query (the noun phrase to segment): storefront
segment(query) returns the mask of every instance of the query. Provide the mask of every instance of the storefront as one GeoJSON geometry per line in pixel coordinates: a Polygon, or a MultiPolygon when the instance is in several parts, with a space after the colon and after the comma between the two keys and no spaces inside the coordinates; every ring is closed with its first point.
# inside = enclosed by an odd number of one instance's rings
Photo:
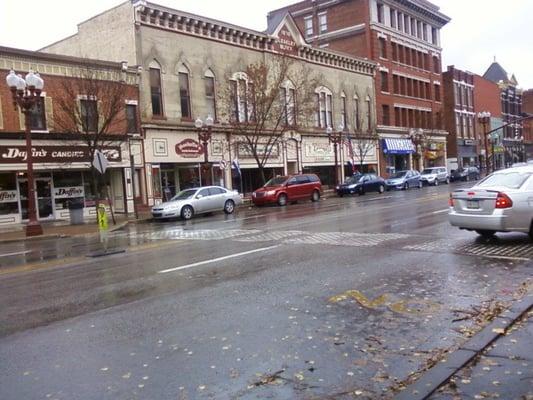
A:
{"type": "MultiPolygon", "coordinates": [[[[329,141],[327,137],[321,136],[304,136],[302,139],[302,167],[304,173],[313,173],[320,177],[323,186],[335,186],[334,146],[329,141]]],[[[341,170],[344,163],[344,157],[340,156],[343,153],[339,151],[338,164],[341,170]]]]}
{"type": "Polygon", "coordinates": [[[431,140],[427,145],[426,149],[424,152],[424,168],[429,167],[437,167],[446,166],[446,146],[445,142],[439,142],[431,140]]]}
{"type": "MultiPolygon", "coordinates": [[[[38,219],[42,221],[69,219],[69,205],[74,203],[83,205],[85,218],[95,217],[94,205],[96,196],[93,191],[89,160],[87,148],[43,141],[35,141],[33,148],[35,202],[38,219]]],[[[0,225],[25,222],[28,217],[28,182],[26,174],[26,156],[25,147],[21,141],[3,141],[0,145],[0,225]]],[[[104,191],[98,196],[112,206],[117,213],[128,213],[128,203],[132,202],[131,175],[127,160],[128,152],[124,145],[119,144],[102,149],[110,163],[110,167],[103,176],[99,176],[104,191]]]]}
{"type": "Polygon", "coordinates": [[[474,140],[466,139],[457,139],[457,149],[459,164],[459,166],[465,167],[472,166],[477,166],[479,163],[476,146],[474,140]]]}
{"type": "Polygon", "coordinates": [[[412,143],[411,139],[403,138],[384,138],[381,142],[382,150],[385,161],[385,171],[386,175],[391,175],[398,171],[410,169],[413,163],[415,150],[414,144],[412,143]]]}

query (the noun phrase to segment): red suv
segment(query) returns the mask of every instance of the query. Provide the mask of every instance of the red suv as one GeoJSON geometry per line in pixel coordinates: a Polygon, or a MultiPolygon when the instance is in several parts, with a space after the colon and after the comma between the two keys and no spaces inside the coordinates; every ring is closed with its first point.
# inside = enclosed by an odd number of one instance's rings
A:
{"type": "Polygon", "coordinates": [[[299,175],[279,176],[271,179],[262,187],[253,192],[252,196],[252,200],[255,205],[261,205],[269,203],[276,203],[281,206],[285,205],[289,202],[294,202],[298,200],[302,200],[309,199],[314,202],[319,201],[322,188],[320,180],[315,174],[303,174],[299,175]]]}

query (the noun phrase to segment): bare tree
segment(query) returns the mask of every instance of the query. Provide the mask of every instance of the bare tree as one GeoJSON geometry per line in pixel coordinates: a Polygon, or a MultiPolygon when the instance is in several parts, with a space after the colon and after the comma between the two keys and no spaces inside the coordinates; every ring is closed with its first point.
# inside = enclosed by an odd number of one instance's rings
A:
{"type": "Polygon", "coordinates": [[[230,84],[219,91],[219,101],[222,105],[223,113],[231,129],[233,135],[237,135],[235,147],[238,153],[245,153],[254,159],[259,169],[263,183],[266,183],[264,168],[272,154],[281,142],[285,133],[307,123],[313,114],[315,103],[315,89],[319,84],[320,78],[311,72],[304,64],[285,56],[279,55],[248,65],[244,71],[228,77],[230,84]]]}
{"type": "Polygon", "coordinates": [[[126,124],[125,101],[127,93],[127,85],[122,81],[121,73],[117,71],[103,71],[87,65],[75,70],[74,76],[65,77],[59,84],[58,94],[54,100],[54,124],[58,131],[70,134],[80,146],[85,148],[87,155],[87,161],[91,162],[91,185],[95,201],[96,210],[98,210],[100,196],[104,195],[102,191],[102,181],[98,172],[92,165],[92,161],[97,150],[103,151],[112,146],[116,147],[126,140],[126,124]]]}
{"type": "Polygon", "coordinates": [[[352,126],[352,130],[347,133],[347,139],[350,152],[353,152],[353,156],[359,160],[359,166],[360,172],[362,172],[365,161],[372,150],[376,148],[376,143],[379,139],[379,135],[377,133],[375,123],[372,118],[372,110],[368,108],[370,103],[367,101],[366,108],[366,114],[358,100],[355,101],[354,120],[352,126]]]}

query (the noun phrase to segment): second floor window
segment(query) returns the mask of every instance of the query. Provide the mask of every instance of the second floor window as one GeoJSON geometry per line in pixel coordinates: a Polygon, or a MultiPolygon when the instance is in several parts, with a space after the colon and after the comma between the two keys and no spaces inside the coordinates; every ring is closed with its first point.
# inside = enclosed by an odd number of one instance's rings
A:
{"type": "Polygon", "coordinates": [[[247,81],[246,79],[239,78],[230,81],[232,92],[232,109],[233,119],[238,122],[244,122],[255,121],[255,112],[253,104],[253,98],[254,88],[253,84],[247,81]]]}
{"type": "Polygon", "coordinates": [[[384,38],[379,38],[379,45],[380,57],[383,58],[387,58],[386,39],[384,38]]]}
{"type": "Polygon", "coordinates": [[[126,112],[127,132],[130,133],[138,133],[139,129],[138,130],[137,109],[137,105],[133,104],[127,104],[126,107],[126,112]]]}
{"type": "Polygon", "coordinates": [[[306,37],[308,37],[313,36],[314,32],[313,27],[313,21],[312,16],[307,16],[309,17],[305,17],[304,21],[305,33],[306,37]]]}
{"type": "Polygon", "coordinates": [[[318,15],[319,31],[320,33],[324,33],[327,32],[328,27],[327,24],[327,14],[325,13],[318,15]]]}
{"type": "Polygon", "coordinates": [[[189,85],[189,74],[182,72],[180,72],[179,75],[180,100],[181,108],[181,114],[182,118],[189,119],[191,118],[191,107],[189,85]]]}
{"type": "Polygon", "coordinates": [[[332,127],[332,95],[330,91],[324,89],[316,93],[317,105],[317,109],[316,126],[322,128],[332,127]]]}
{"type": "Polygon", "coordinates": [[[205,75],[205,89],[206,103],[207,115],[210,115],[216,121],[216,111],[215,88],[215,81],[214,77],[205,75]]]}
{"type": "Polygon", "coordinates": [[[97,101],[95,100],[83,99],[80,100],[81,116],[80,114],[83,132],[97,132],[98,126],[98,120],[97,101]]]}
{"type": "Polygon", "coordinates": [[[30,110],[30,130],[46,130],[46,119],[45,106],[44,97],[39,97],[38,100],[30,110]]]}
{"type": "Polygon", "coordinates": [[[283,110],[283,120],[286,125],[291,126],[296,124],[296,120],[295,89],[288,87],[282,87],[280,92],[281,94],[281,99],[283,110]]]}
{"type": "Polygon", "coordinates": [[[389,90],[388,77],[388,73],[384,71],[382,71],[380,72],[381,78],[381,91],[384,92],[388,92],[389,90]]]}
{"type": "Polygon", "coordinates": [[[347,124],[346,105],[346,97],[343,92],[341,99],[341,124],[343,128],[343,129],[347,129],[347,124]]]}
{"type": "Polygon", "coordinates": [[[157,68],[150,68],[149,72],[150,78],[151,104],[152,102],[152,114],[155,116],[163,116],[163,111],[162,96],[161,83],[160,70],[157,68]]]}

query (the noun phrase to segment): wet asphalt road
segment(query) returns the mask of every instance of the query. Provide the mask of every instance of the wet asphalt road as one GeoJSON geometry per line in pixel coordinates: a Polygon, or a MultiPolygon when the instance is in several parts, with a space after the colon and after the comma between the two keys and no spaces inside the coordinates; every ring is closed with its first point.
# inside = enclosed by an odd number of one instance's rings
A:
{"type": "MultiPolygon", "coordinates": [[[[506,234],[491,242],[482,242],[473,234],[449,227],[446,217],[448,186],[349,198],[327,198],[316,204],[307,202],[282,208],[241,209],[233,216],[218,214],[185,222],[177,221],[133,225],[111,237],[110,246],[129,247],[126,253],[95,259],[73,259],[71,264],[0,276],[0,399],[241,399],[388,398],[409,374],[424,367],[430,359],[464,341],[475,324],[473,320],[459,320],[457,313],[512,300],[516,290],[531,277],[532,246],[526,235],[506,234]]],[[[0,265],[10,267],[38,261],[80,256],[100,246],[94,237],[57,239],[0,246],[0,265]]]]}

